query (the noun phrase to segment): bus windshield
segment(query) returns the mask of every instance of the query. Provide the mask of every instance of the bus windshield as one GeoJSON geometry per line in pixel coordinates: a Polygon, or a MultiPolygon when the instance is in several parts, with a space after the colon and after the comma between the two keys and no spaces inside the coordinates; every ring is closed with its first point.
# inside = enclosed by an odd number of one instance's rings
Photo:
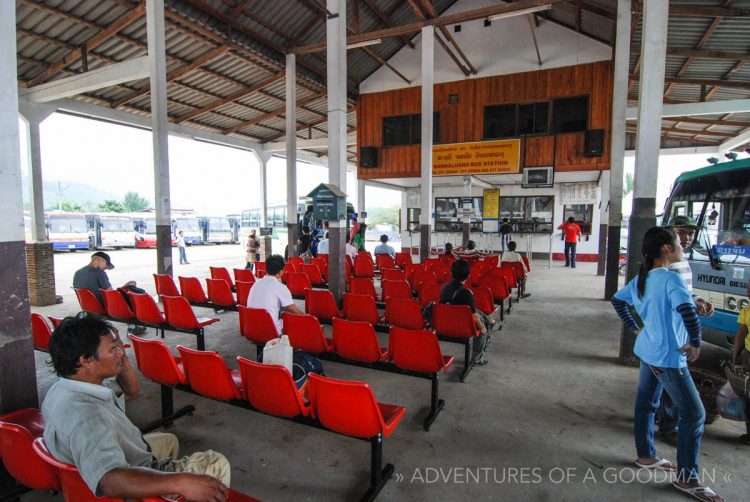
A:
{"type": "Polygon", "coordinates": [[[49,232],[54,233],[87,233],[88,229],[84,214],[79,217],[75,216],[50,216],[48,221],[49,225],[49,232]]]}
{"type": "Polygon", "coordinates": [[[122,218],[111,218],[101,217],[101,228],[103,231],[116,232],[125,232],[133,230],[132,226],[132,222],[130,219],[122,218]]]}
{"type": "Polygon", "coordinates": [[[693,244],[694,259],[708,259],[709,248],[715,258],[724,263],[750,263],[750,177],[747,170],[737,170],[718,174],[710,178],[700,177],[678,183],[675,187],[666,212],[670,220],[678,214],[693,217],[701,228],[693,244]]]}
{"type": "Polygon", "coordinates": [[[196,218],[178,218],[174,221],[176,221],[176,231],[181,231],[179,230],[198,232],[199,230],[198,223],[196,218]]]}

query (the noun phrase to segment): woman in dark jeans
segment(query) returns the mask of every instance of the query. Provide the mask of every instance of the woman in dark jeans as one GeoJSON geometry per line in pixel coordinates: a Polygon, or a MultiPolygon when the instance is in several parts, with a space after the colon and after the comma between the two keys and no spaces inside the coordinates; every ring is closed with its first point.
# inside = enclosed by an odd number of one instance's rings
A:
{"type": "Polygon", "coordinates": [[[644,259],[638,276],[617,292],[612,301],[613,306],[627,327],[637,334],[634,352],[641,359],[635,407],[634,428],[637,455],[636,466],[647,469],[658,469],[677,472],[677,478],[672,484],[677,489],[699,500],[718,502],[724,501],[708,487],[701,484],[698,461],[705,420],[705,412],[697,390],[687,367],[687,362],[695,362],[700,355],[701,327],[691,295],[683,278],[667,269],[669,265],[682,260],[682,248],[675,233],[665,227],[653,227],[645,233],[642,250],[644,259]],[[679,410],[677,457],[677,464],[656,456],[654,444],[654,418],[663,389],[667,392],[679,410]],[[643,320],[643,327],[637,324],[629,309],[630,304],[643,320]]]}

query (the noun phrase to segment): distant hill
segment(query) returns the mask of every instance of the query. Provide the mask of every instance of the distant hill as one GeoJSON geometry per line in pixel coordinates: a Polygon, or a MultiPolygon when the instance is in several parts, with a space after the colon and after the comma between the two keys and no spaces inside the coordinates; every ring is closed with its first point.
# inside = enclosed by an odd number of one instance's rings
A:
{"type": "MultiPolygon", "coordinates": [[[[55,180],[44,180],[43,185],[43,193],[45,209],[56,209],[58,201],[58,194],[61,190],[63,200],[79,204],[86,210],[93,209],[106,200],[121,200],[125,193],[118,194],[100,189],[85,183],[66,181],[59,182],[55,180]]],[[[29,198],[28,177],[24,175],[22,179],[23,188],[24,202],[27,203],[29,198]]]]}

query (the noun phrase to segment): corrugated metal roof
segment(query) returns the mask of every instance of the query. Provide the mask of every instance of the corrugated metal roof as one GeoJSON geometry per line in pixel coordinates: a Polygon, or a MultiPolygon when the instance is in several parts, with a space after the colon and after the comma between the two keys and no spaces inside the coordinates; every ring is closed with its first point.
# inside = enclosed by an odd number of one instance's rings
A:
{"type": "MultiPolygon", "coordinates": [[[[323,3],[318,0],[252,0],[239,12],[234,6],[243,4],[222,0],[165,0],[168,83],[169,119],[218,133],[260,141],[277,141],[284,134],[284,78],[285,52],[290,48],[324,41],[326,35],[323,3]],[[250,93],[245,91],[263,82],[267,85],[250,93]],[[211,53],[222,45],[228,49],[221,53],[211,53]],[[198,60],[203,64],[184,72],[198,60]],[[203,57],[213,54],[213,58],[204,62],[203,57]]],[[[84,72],[84,60],[77,56],[85,44],[89,71],[147,54],[146,15],[138,15],[103,42],[91,46],[91,40],[143,4],[137,0],[16,0],[18,76],[21,87],[84,72]],[[70,53],[74,60],[58,71],[48,70],[70,53]]],[[[750,31],[747,17],[704,17],[672,15],[669,20],[667,45],[670,50],[689,51],[680,55],[668,54],[664,73],[673,82],[665,87],[667,102],[691,102],[750,98],[750,65],[745,64],[750,47],[750,31]],[[714,53],[690,53],[697,49],[714,53]],[[726,81],[726,86],[709,85],[726,81]],[[743,56],[733,59],[732,52],[743,56]]],[[[297,100],[306,104],[296,109],[300,137],[323,137],[326,133],[326,53],[298,55],[297,100]],[[319,95],[313,102],[307,99],[319,95]]],[[[585,0],[574,3],[557,4],[549,11],[537,15],[605,43],[613,44],[617,3],[611,0],[585,0]]],[[[357,86],[405,46],[417,33],[385,39],[379,44],[347,51],[347,70],[350,108],[356,103],[357,86]]],[[[78,95],[75,99],[140,115],[149,115],[148,78],[78,95]]],[[[401,0],[375,0],[358,3],[360,33],[420,21],[410,4],[401,0]]],[[[664,119],[665,142],[688,144],[694,135],[696,144],[722,141],[722,137],[700,131],[737,134],[750,126],[750,113],[700,117],[734,121],[741,125],[711,127],[703,124],[680,124],[664,119]]],[[[635,74],[643,25],[638,14],[633,30],[630,72],[635,74]]],[[[724,0],[678,0],[670,2],[670,7],[724,7],[724,0]]],[[[466,9],[457,0],[432,0],[437,15],[466,9]]],[[[731,9],[750,8],[750,0],[736,0],[731,9]]],[[[348,128],[356,128],[356,112],[347,113],[348,128]]],[[[347,2],[347,21],[352,25],[354,2],[347,2]]],[[[640,89],[636,80],[630,90],[631,105],[640,89]]],[[[633,0],[634,11],[642,11],[641,1],[633,0]]]]}

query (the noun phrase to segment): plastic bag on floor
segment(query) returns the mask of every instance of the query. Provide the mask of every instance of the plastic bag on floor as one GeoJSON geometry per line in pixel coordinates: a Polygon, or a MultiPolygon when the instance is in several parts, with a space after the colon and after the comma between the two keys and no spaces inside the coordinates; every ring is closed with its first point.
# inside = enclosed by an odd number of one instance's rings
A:
{"type": "Polygon", "coordinates": [[[737,395],[732,388],[731,384],[728,381],[719,391],[717,395],[717,405],[720,415],[727,419],[737,421],[745,421],[745,400],[737,395]]]}

